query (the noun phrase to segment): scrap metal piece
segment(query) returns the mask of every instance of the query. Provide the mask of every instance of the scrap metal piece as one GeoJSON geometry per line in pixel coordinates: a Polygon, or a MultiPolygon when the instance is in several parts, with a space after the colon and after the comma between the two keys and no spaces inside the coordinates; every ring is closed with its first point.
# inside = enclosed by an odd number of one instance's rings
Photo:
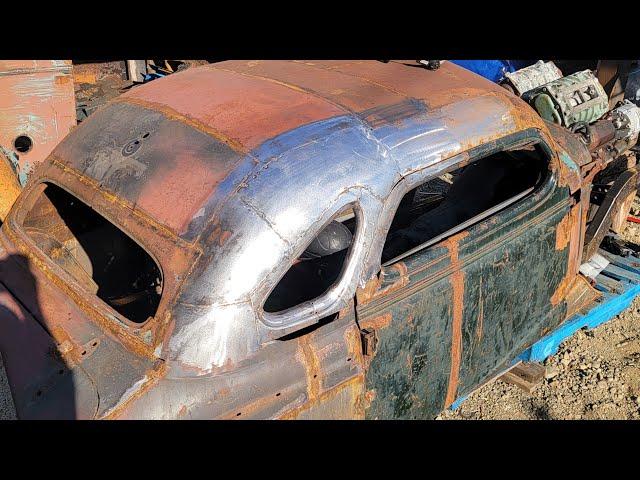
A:
{"type": "Polygon", "coordinates": [[[0,61],[0,148],[15,154],[17,159],[17,172],[20,184],[23,188],[35,166],[43,161],[64,136],[76,125],[75,98],[71,62],[66,60],[17,60],[13,61],[0,61]]]}
{"type": "Polygon", "coordinates": [[[595,215],[591,222],[588,226],[585,234],[583,259],[590,259],[597,250],[600,244],[608,232],[613,220],[613,214],[618,211],[621,206],[628,197],[630,192],[636,188],[637,180],[637,170],[627,170],[620,175],[609,189],[595,215]]]}
{"type": "Polygon", "coordinates": [[[417,63],[426,67],[427,69],[432,70],[437,70],[440,66],[442,61],[438,60],[417,60],[417,63]]]}
{"type": "Polygon", "coordinates": [[[610,263],[608,260],[598,253],[595,253],[589,260],[581,265],[579,269],[579,272],[588,277],[594,280],[606,266],[610,263]]]}
{"type": "Polygon", "coordinates": [[[363,355],[368,356],[372,356],[375,352],[377,346],[378,340],[375,330],[371,329],[362,329],[360,332],[362,344],[363,355]]]}
{"type": "Polygon", "coordinates": [[[532,65],[516,71],[517,72],[505,72],[505,78],[500,84],[506,88],[513,91],[516,95],[521,96],[539,87],[562,77],[562,73],[558,67],[551,61],[547,62],[541,60],[532,65]]]}

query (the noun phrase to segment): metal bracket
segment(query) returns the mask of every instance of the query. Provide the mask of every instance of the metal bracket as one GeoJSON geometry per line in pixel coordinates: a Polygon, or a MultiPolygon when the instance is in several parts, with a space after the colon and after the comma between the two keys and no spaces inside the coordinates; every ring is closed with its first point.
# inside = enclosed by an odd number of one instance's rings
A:
{"type": "Polygon", "coordinates": [[[606,194],[592,221],[588,226],[585,235],[584,243],[583,262],[591,258],[608,232],[612,223],[614,213],[620,208],[631,191],[636,188],[637,180],[637,172],[634,170],[627,170],[620,175],[609,189],[606,194]]]}
{"type": "Polygon", "coordinates": [[[360,331],[362,346],[362,351],[364,356],[373,356],[376,350],[378,341],[377,335],[374,329],[362,329],[360,331]]]}

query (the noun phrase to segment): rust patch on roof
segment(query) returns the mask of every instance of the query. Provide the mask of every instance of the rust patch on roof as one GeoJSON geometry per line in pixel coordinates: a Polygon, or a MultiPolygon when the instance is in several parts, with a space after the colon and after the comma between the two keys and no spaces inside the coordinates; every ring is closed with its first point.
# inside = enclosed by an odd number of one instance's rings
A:
{"type": "Polygon", "coordinates": [[[144,99],[125,96],[123,95],[113,100],[114,103],[128,103],[152,110],[158,111],[170,119],[178,121],[206,134],[210,135],[224,143],[237,152],[244,153],[246,150],[242,144],[228,137],[221,132],[195,118],[185,113],[181,113],[167,105],[160,103],[144,99]]]}
{"type": "Polygon", "coordinates": [[[227,69],[238,62],[223,62],[219,64],[190,69],[139,87],[123,95],[123,101],[144,101],[166,106],[172,111],[196,121],[237,145],[241,145],[245,151],[253,149],[268,139],[306,124],[344,114],[344,110],[323,99],[299,89],[290,88],[295,84],[295,78],[285,84],[239,74],[227,69]]]}

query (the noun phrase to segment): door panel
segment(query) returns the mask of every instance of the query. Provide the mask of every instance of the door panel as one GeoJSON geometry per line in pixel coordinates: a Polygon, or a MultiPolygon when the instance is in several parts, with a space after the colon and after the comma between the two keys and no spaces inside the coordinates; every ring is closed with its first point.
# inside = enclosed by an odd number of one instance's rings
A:
{"type": "Polygon", "coordinates": [[[544,330],[558,324],[564,317],[566,310],[564,302],[550,302],[566,276],[570,248],[564,243],[558,248],[558,226],[568,214],[570,207],[569,188],[556,186],[556,179],[552,175],[538,191],[495,215],[451,237],[437,245],[416,253],[382,270],[378,291],[358,307],[361,328],[375,328],[378,338],[378,348],[368,362],[366,388],[369,401],[366,416],[373,418],[430,418],[497,372],[507,362],[541,335],[544,330]]]}
{"type": "Polygon", "coordinates": [[[456,397],[468,394],[477,386],[487,380],[529,345],[542,336],[544,332],[561,322],[567,312],[564,301],[554,305],[550,301],[566,275],[569,259],[569,248],[556,250],[557,226],[568,213],[569,207],[565,193],[559,191],[555,204],[516,228],[519,233],[510,230],[503,233],[502,238],[508,240],[477,260],[465,263],[465,259],[478,245],[477,239],[471,238],[460,260],[466,265],[461,269],[465,279],[464,306],[464,323],[462,327],[462,356],[456,397]]]}

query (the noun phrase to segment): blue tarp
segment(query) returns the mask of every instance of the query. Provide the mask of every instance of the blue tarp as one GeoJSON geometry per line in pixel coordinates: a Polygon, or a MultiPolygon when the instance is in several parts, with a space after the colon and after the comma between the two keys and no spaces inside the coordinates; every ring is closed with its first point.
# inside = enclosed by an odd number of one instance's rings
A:
{"type": "Polygon", "coordinates": [[[513,72],[536,62],[529,60],[450,60],[451,62],[476,73],[492,81],[497,82],[503,78],[505,72],[513,72]]]}

